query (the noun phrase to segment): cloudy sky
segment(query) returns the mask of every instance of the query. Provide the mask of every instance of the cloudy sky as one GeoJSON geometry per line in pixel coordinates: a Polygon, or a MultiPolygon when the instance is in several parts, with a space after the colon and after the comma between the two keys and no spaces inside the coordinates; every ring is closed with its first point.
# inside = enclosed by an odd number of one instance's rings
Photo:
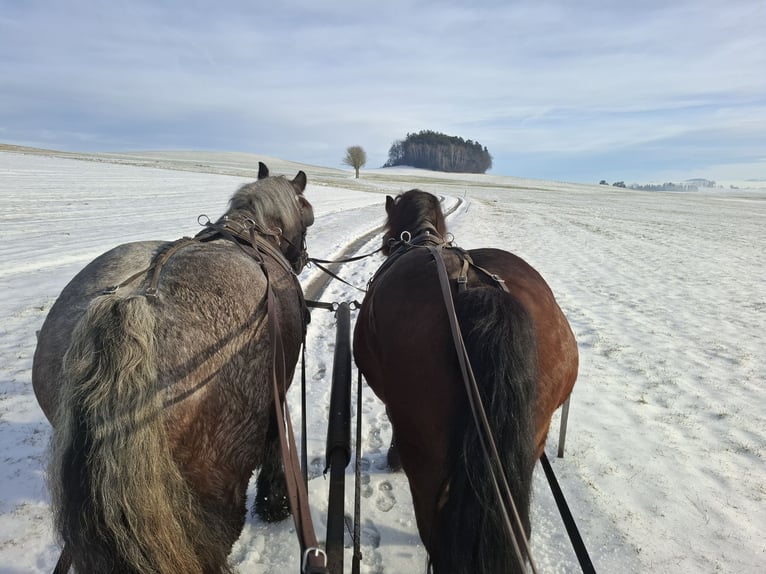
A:
{"type": "Polygon", "coordinates": [[[115,0],[0,0],[0,142],[77,151],[104,151],[180,149],[243,151],[338,168],[347,146],[360,144],[368,152],[368,168],[384,164],[391,144],[411,132],[429,129],[478,141],[494,155],[494,174],[588,182],[607,181],[646,182],[702,177],[718,180],[766,179],[766,8],[765,0],[523,0],[433,1],[401,0],[341,2],[334,0],[279,1],[115,0]]]}

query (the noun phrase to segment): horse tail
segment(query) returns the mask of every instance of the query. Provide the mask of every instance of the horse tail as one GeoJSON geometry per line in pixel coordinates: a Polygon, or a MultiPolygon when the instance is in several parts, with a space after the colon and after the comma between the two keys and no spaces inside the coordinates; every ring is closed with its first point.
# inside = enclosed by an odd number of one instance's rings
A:
{"type": "Polygon", "coordinates": [[[173,459],[163,423],[163,393],[158,381],[155,317],[151,304],[145,297],[112,294],[99,297],[90,306],[73,332],[70,346],[64,357],[60,384],[61,402],[54,424],[49,478],[56,527],[77,572],[128,572],[143,573],[198,572],[202,569],[192,541],[193,533],[202,531],[193,496],[173,459]]]}
{"type": "MultiPolygon", "coordinates": [[[[534,409],[537,368],[537,345],[533,321],[527,311],[515,297],[496,287],[481,287],[467,290],[456,297],[455,306],[465,345],[502,466],[526,536],[530,533],[529,511],[533,468],[535,460],[534,441],[534,409]]],[[[451,452],[458,453],[452,463],[452,472],[446,485],[446,500],[437,522],[447,530],[440,560],[444,566],[436,569],[457,573],[526,572],[525,565],[520,564],[512,543],[508,540],[506,524],[494,486],[491,472],[481,446],[481,432],[471,416],[466,396],[465,408],[457,415],[457,423],[453,435],[451,452]]],[[[525,547],[512,513],[508,511],[522,555],[526,559],[525,547]]],[[[502,488],[503,481],[497,474],[497,479],[502,488]]]]}

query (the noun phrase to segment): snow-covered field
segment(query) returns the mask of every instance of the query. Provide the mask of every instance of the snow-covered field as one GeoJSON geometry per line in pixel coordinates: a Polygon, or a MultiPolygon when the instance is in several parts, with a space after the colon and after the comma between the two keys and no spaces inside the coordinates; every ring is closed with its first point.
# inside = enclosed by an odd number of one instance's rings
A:
{"type": "MultiPolygon", "coordinates": [[[[446,205],[467,199],[450,218],[451,230],[461,247],[498,246],[524,257],[546,277],[573,327],[581,350],[581,370],[572,399],[565,459],[555,459],[558,423],[549,437],[548,452],[598,572],[766,572],[766,426],[764,384],[766,373],[766,190],[713,190],[697,193],[656,193],[492,176],[447,175],[413,170],[369,170],[357,181],[346,172],[265,159],[274,173],[308,172],[308,195],[318,217],[308,236],[311,255],[331,259],[384,221],[384,196],[416,187],[444,196],[446,205]]],[[[138,239],[173,239],[197,232],[197,215],[220,216],[230,195],[243,182],[255,178],[258,157],[243,154],[165,153],[78,157],[0,152],[0,477],[0,574],[50,571],[58,558],[43,475],[50,427],[35,401],[30,382],[35,335],[60,290],[85,263],[114,245],[138,239]]],[[[363,396],[362,572],[424,572],[425,554],[417,535],[406,479],[385,469],[385,454],[391,430],[379,401],[366,389],[363,396]]],[[[331,312],[315,310],[308,337],[309,426],[310,498],[319,537],[324,535],[328,482],[321,476],[335,331],[331,312]]],[[[298,571],[298,547],[290,520],[274,526],[250,518],[230,560],[244,573],[298,571]]],[[[579,571],[542,473],[538,467],[533,504],[533,551],[540,573],[579,571]]],[[[381,261],[378,256],[341,268],[344,278],[363,287],[381,261]]],[[[361,300],[362,294],[334,281],[318,296],[327,301],[361,300]]],[[[301,274],[303,285],[318,289],[316,268],[301,274]]],[[[299,418],[297,386],[290,392],[296,426],[299,418]]],[[[358,250],[367,252],[380,244],[377,236],[358,250]]],[[[347,512],[351,512],[353,484],[348,480],[347,512]]]]}

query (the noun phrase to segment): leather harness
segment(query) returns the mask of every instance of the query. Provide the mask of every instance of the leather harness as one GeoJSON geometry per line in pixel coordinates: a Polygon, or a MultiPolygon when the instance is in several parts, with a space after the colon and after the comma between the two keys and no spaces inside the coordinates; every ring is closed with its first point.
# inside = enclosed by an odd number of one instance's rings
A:
{"type": "Polygon", "coordinates": [[[456,279],[459,293],[468,290],[468,272],[471,268],[490,279],[500,288],[506,292],[509,292],[502,278],[475,263],[467,250],[459,247],[454,243],[450,233],[444,238],[431,224],[427,224],[415,234],[405,231],[401,234],[399,240],[391,239],[389,255],[370,281],[370,285],[374,284],[377,278],[383,275],[395,262],[400,257],[414,248],[425,247],[435,256],[435,249],[448,251],[456,254],[461,263],[461,268],[456,279]]]}

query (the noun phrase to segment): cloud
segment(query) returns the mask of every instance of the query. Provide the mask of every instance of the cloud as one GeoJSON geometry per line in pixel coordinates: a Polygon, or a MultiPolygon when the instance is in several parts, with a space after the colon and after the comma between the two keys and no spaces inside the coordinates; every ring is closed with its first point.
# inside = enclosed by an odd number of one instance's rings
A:
{"type": "MultiPolygon", "coordinates": [[[[474,3],[411,1],[364,3],[289,1],[275,5],[258,2],[46,2],[12,3],[0,18],[0,72],[5,80],[0,96],[0,125],[4,139],[71,149],[88,142],[108,149],[207,148],[254,151],[338,167],[346,146],[359,143],[368,151],[369,166],[383,164],[392,141],[419,129],[432,129],[480,141],[495,155],[495,173],[523,168],[515,159],[528,157],[541,171],[514,174],[545,177],[546,169],[563,177],[593,177],[605,167],[597,162],[626,162],[615,152],[629,149],[636,160],[625,163],[625,170],[641,164],[648,177],[659,168],[656,150],[704,132],[718,138],[736,142],[737,157],[720,157],[718,163],[736,164],[766,152],[748,130],[766,118],[766,39],[759,26],[764,12],[760,0],[644,2],[637,5],[618,2],[480,2],[474,3]],[[578,164],[575,174],[559,167],[578,164]]],[[[693,157],[705,142],[667,149],[680,168],[698,169],[693,157]]]]}

